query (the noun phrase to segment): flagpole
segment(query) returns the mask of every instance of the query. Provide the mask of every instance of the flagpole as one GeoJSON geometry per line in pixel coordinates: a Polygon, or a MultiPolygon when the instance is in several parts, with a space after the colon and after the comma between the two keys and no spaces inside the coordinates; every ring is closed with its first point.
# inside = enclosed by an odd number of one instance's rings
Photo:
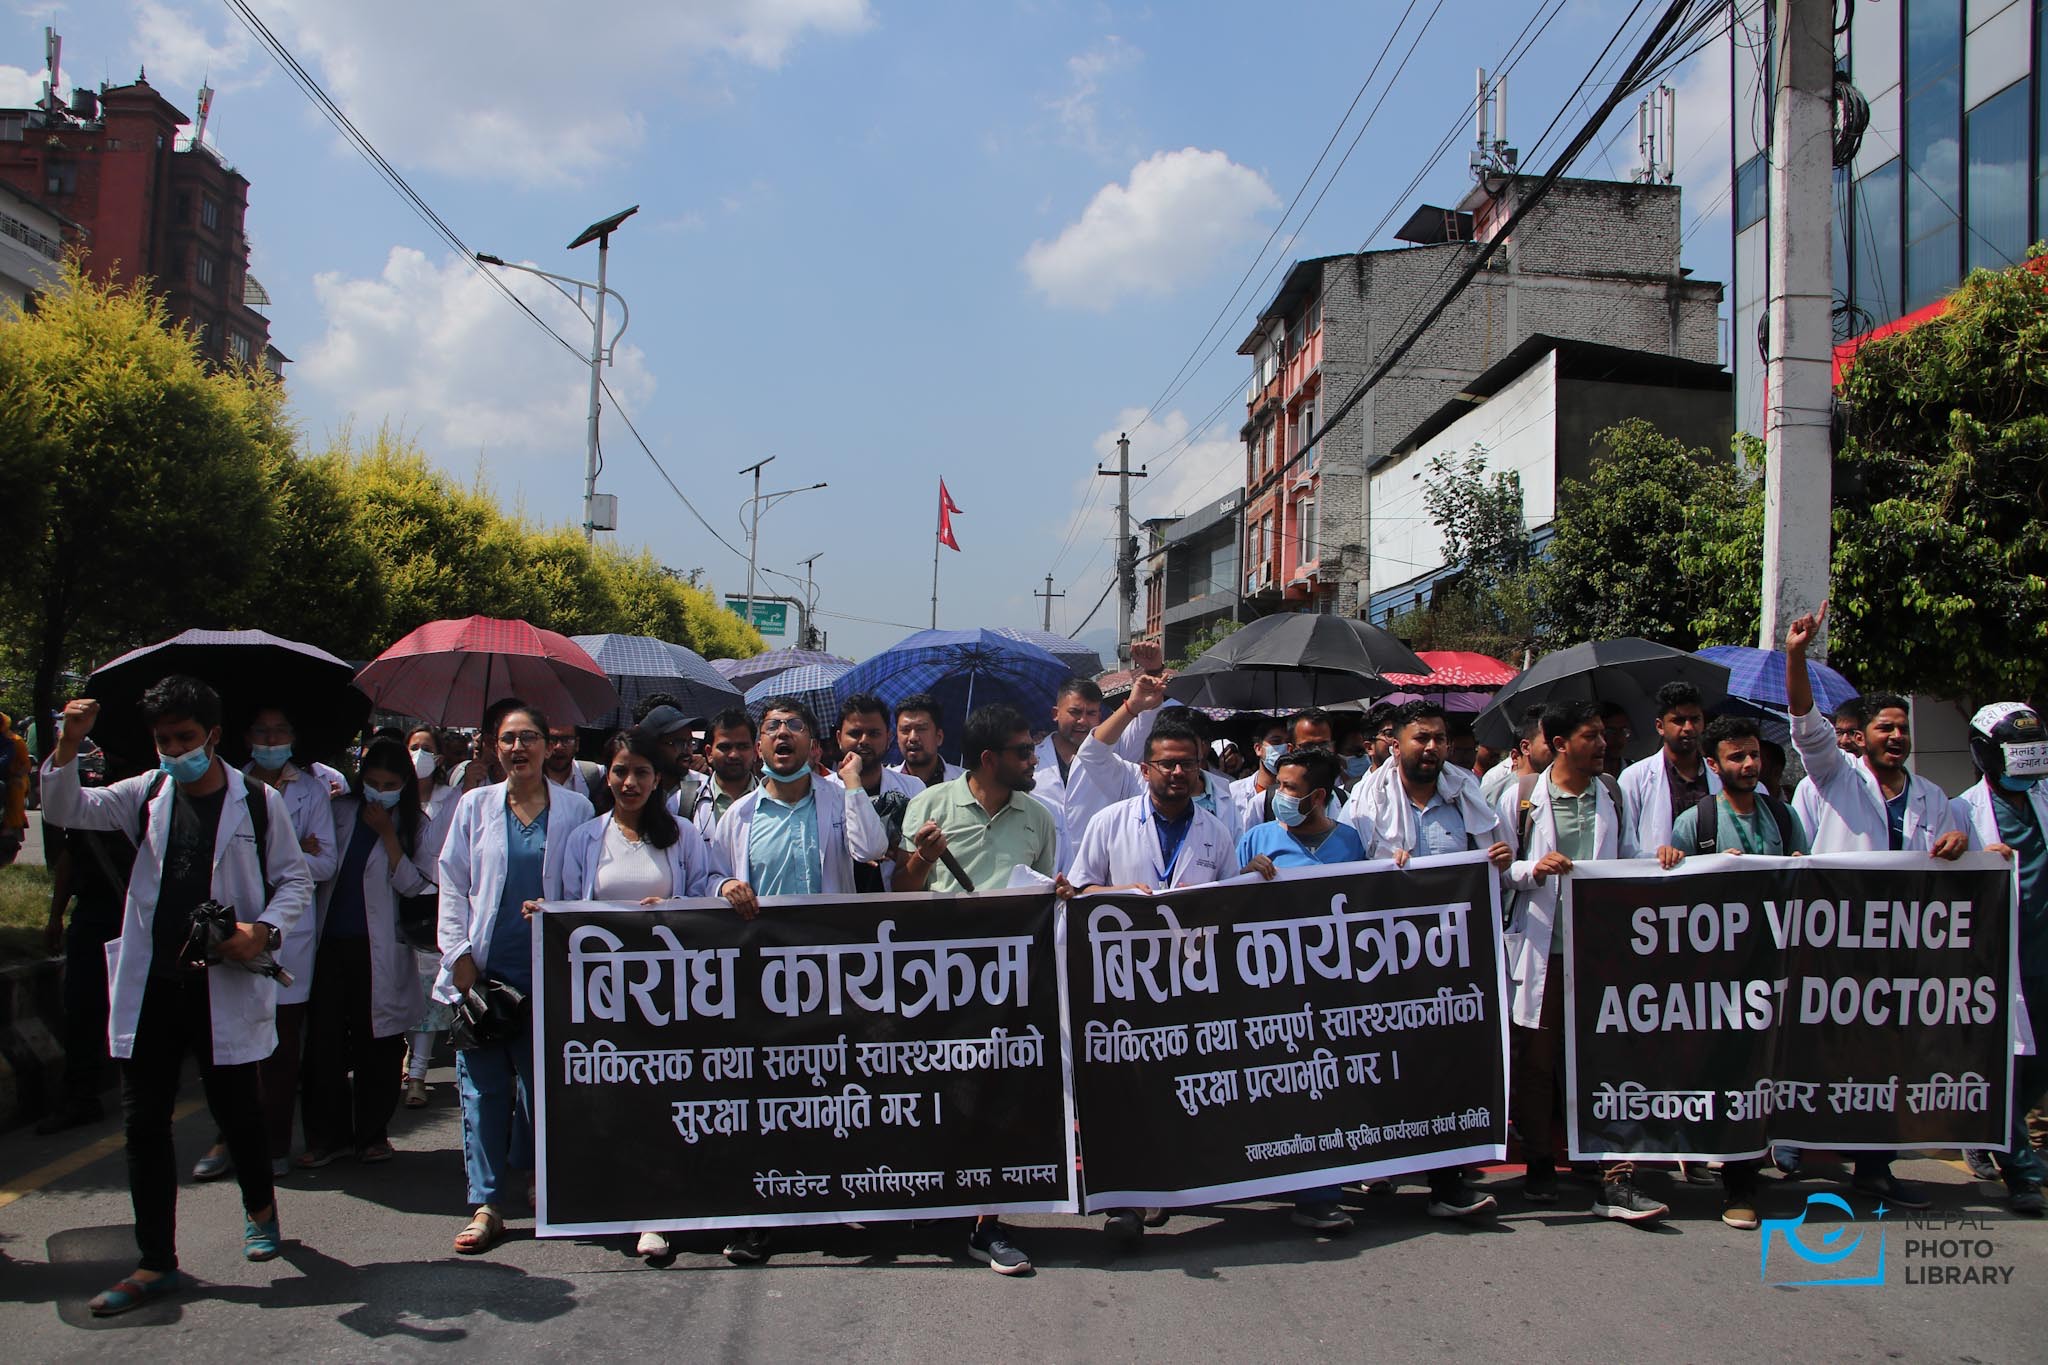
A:
{"type": "Polygon", "coordinates": [[[931,612],[931,629],[937,630],[938,594],[941,544],[940,539],[940,530],[943,525],[945,499],[943,490],[935,520],[933,576],[932,581],[931,612]]]}

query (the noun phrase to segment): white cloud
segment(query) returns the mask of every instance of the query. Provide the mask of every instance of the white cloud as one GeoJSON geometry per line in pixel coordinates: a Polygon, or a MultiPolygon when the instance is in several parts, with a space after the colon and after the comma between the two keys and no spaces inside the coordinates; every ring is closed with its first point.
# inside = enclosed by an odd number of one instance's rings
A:
{"type": "Polygon", "coordinates": [[[1098,95],[1104,77],[1134,66],[1142,60],[1142,52],[1116,35],[1109,35],[1101,42],[1086,51],[1069,58],[1066,64],[1069,77],[1068,87],[1062,94],[1047,101],[1067,137],[1092,155],[1105,155],[1108,151],[1101,132],[1098,95]]]}
{"type": "Polygon", "coordinates": [[[1158,153],[1136,165],[1127,182],[1104,185],[1078,219],[1051,241],[1034,241],[1021,262],[1033,285],[1054,305],[1104,310],[1129,293],[1165,294],[1206,274],[1226,252],[1259,234],[1258,214],[1279,207],[1279,200],[1262,174],[1232,162],[1223,152],[1192,148],[1158,153]]]}
{"type": "MultiPolygon", "coordinates": [[[[1154,516],[1180,516],[1223,495],[1244,463],[1243,448],[1235,436],[1238,419],[1230,409],[1190,441],[1191,419],[1177,407],[1140,425],[1147,409],[1136,405],[1120,411],[1116,424],[1096,435],[1092,445],[1098,464],[1105,469],[1116,469],[1118,436],[1130,432],[1132,470],[1145,466],[1147,477],[1132,484],[1133,527],[1154,516]]],[[[1065,562],[1068,574],[1082,574],[1080,582],[1100,584],[1099,568],[1113,562],[1108,550],[1116,531],[1116,483],[1090,470],[1071,486],[1071,507],[1084,507],[1093,493],[1094,503],[1073,535],[1074,547],[1065,562]]],[[[1060,542],[1066,540],[1068,522],[1051,529],[1060,542]]]]}
{"type": "Polygon", "coordinates": [[[641,142],[648,117],[680,96],[718,98],[721,62],[772,71],[808,33],[853,34],[871,23],[867,0],[606,0],[567,6],[555,0],[354,0],[270,0],[265,18],[371,141],[401,166],[422,166],[460,176],[542,186],[571,182],[621,158],[641,142]]]}
{"type": "MultiPolygon", "coordinates": [[[[1729,145],[1731,41],[1724,36],[1694,57],[1677,79],[1677,142],[1673,158],[1676,180],[1683,188],[1684,227],[1692,233],[1689,245],[1696,247],[1704,241],[1725,241],[1731,212],[1729,145]]],[[[1632,124],[1633,109],[1623,111],[1632,124]]]]}
{"type": "MultiPolygon", "coordinates": [[[[446,467],[467,473],[477,455],[564,460],[563,475],[582,468],[589,379],[587,368],[532,326],[472,267],[452,255],[437,263],[415,249],[394,246],[377,278],[350,278],[329,272],[315,277],[314,289],[327,329],[290,370],[291,383],[319,391],[363,428],[389,423],[416,436],[446,467]]],[[[534,277],[506,270],[505,283],[579,350],[587,350],[590,325],[571,303],[534,277]]],[[[605,381],[630,411],[642,406],[655,387],[641,351],[622,341],[605,381]]],[[[608,449],[617,454],[630,438],[615,419],[607,423],[608,449]]]]}
{"type": "Polygon", "coordinates": [[[0,107],[23,108],[32,106],[42,98],[42,84],[46,73],[40,70],[32,72],[9,65],[0,65],[0,107]]]}
{"type": "Polygon", "coordinates": [[[268,77],[268,64],[247,29],[221,12],[208,14],[219,30],[218,42],[209,34],[206,20],[161,0],[137,0],[132,6],[134,22],[129,46],[138,62],[149,70],[151,83],[189,113],[199,85],[204,81],[219,89],[231,90],[256,85],[268,77]]]}

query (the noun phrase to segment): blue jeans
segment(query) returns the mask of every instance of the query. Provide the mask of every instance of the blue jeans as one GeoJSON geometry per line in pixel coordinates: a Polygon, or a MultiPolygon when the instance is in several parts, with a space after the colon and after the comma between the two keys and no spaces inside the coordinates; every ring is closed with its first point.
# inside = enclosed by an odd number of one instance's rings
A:
{"type": "Polygon", "coordinates": [[[2048,1044],[2048,975],[2022,975],[2020,988],[2031,1020],[2037,1046],[2035,1055],[2012,1058],[2013,1073],[2011,1150],[2000,1162],[2008,1188],[2042,1184],[2048,1173],[2039,1154],[2032,1147],[2026,1119],[2027,1112],[2048,1092],[2048,1056],[2042,1055],[2042,1047],[2048,1044]]]}
{"type": "Polygon", "coordinates": [[[456,1060],[463,1121],[463,1150],[470,1205],[505,1203],[508,1171],[533,1169],[532,1110],[533,1047],[530,1034],[515,1041],[460,1051],[456,1060]]]}
{"type": "Polygon", "coordinates": [[[1341,1187],[1332,1186],[1306,1190],[1297,1192],[1294,1197],[1297,1210],[1303,1210],[1317,1206],[1324,1206],[1337,1203],[1341,1200],[1342,1192],[1341,1187]]]}

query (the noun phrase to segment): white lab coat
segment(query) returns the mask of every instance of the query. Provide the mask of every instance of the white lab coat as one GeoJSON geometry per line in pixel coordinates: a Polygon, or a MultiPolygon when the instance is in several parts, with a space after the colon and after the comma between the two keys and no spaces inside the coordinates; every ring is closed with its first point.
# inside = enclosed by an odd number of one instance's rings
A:
{"type": "MultiPolygon", "coordinates": [[[[963,775],[965,770],[960,766],[942,760],[943,777],[941,781],[952,781],[963,775]]],[[[906,777],[923,787],[922,780],[908,773],[902,763],[887,766],[887,770],[906,777]]]]}
{"type": "MultiPolygon", "coordinates": [[[[667,850],[656,850],[665,854],[671,880],[670,896],[680,898],[714,896],[730,873],[719,865],[696,825],[687,821],[678,821],[678,837],[667,850]]],[[[598,871],[606,834],[614,819],[610,812],[586,822],[572,832],[565,854],[563,878],[563,896],[573,901],[590,897],[598,871]]]]}
{"type": "Polygon", "coordinates": [[[1147,740],[1157,722],[1159,707],[1135,715],[1113,748],[1098,745],[1091,734],[1086,736],[1063,777],[1053,739],[1050,735],[1038,745],[1034,786],[1031,794],[1055,814],[1058,838],[1055,872],[1065,872],[1073,859],[1076,844],[1095,815],[1113,803],[1140,793],[1145,789],[1136,765],[1143,758],[1147,740]],[[1096,761],[1084,765],[1084,756],[1094,746],[1096,761]]]}
{"type": "MultiPolygon", "coordinates": [[[[453,965],[465,955],[472,956],[480,971],[487,959],[505,879],[508,843],[507,784],[495,782],[466,793],[458,802],[441,850],[438,879],[440,908],[438,934],[443,959],[434,990],[435,999],[452,1004],[460,998],[453,984],[453,965]]],[[[545,899],[561,899],[568,842],[577,829],[593,817],[589,801],[580,794],[544,781],[542,786],[549,799],[548,827],[543,857],[542,894],[545,899]]]]}
{"type": "MultiPolygon", "coordinates": [[[[1397,849],[1414,854],[1419,842],[1419,817],[1401,781],[1399,765],[1391,762],[1379,766],[1361,780],[1342,809],[1341,817],[1352,825],[1366,847],[1369,859],[1389,858],[1397,849]]],[[[1468,771],[1446,765],[1438,778],[1438,796],[1458,809],[1473,847],[1485,849],[1498,839],[1512,843],[1512,836],[1500,832],[1501,814],[1483,799],[1479,780],[1468,771]]]]}
{"type": "MultiPolygon", "coordinates": [[[[1791,717],[1792,740],[1807,771],[1813,794],[1805,799],[1812,815],[1794,799],[1809,836],[1812,854],[1889,851],[1889,830],[1884,796],[1874,773],[1863,759],[1843,752],[1837,745],[1833,724],[1815,710],[1791,717]]],[[[1902,842],[1903,851],[1927,851],[1938,838],[1958,828],[1947,797],[1936,785],[1909,772],[1902,842]]]]}
{"type": "MultiPolygon", "coordinates": [[[[1626,767],[1617,780],[1624,799],[1624,815],[1635,848],[1653,854],[1655,849],[1670,844],[1673,817],[1670,807],[1670,789],[1664,750],[1660,747],[1657,752],[1626,767]]],[[[1700,759],[1709,794],[1719,794],[1722,784],[1710,765],[1700,759]]]]}
{"type": "MultiPolygon", "coordinates": [[[[1550,782],[1538,781],[1532,791],[1527,847],[1520,849],[1508,872],[1508,883],[1519,893],[1504,937],[1509,973],[1514,982],[1513,1023],[1527,1027],[1539,1027],[1561,883],[1560,876],[1547,876],[1539,886],[1533,874],[1534,865],[1556,849],[1556,831],[1550,806],[1550,782]]],[[[1637,855],[1607,783],[1596,778],[1592,786],[1598,797],[1595,824],[1595,859],[1631,858],[1637,855]]],[[[1509,788],[1496,811],[1511,843],[1520,799],[1518,788],[1509,788]]]]}
{"type": "MultiPolygon", "coordinates": [[[[312,836],[318,843],[318,851],[303,855],[317,895],[334,877],[339,861],[333,803],[327,780],[319,774],[320,764],[306,771],[289,762],[281,772],[279,792],[290,815],[291,825],[300,841],[312,836]]],[[[317,915],[305,917],[297,932],[287,932],[276,958],[294,979],[291,985],[278,988],[277,1004],[304,1004],[310,997],[318,942],[317,915]]],[[[253,764],[242,769],[245,776],[250,774],[253,764]]]]}
{"type": "MultiPolygon", "coordinates": [[[[1980,851],[2005,842],[1997,823],[1995,802],[2000,799],[1991,792],[1989,778],[1983,778],[1949,803],[1954,825],[1969,835],[1971,850],[1980,851]]],[[[2027,796],[2043,830],[2048,832],[2048,781],[2035,784],[2027,796]]]]}
{"type": "Polygon", "coordinates": [[[1232,780],[1220,772],[1212,769],[1204,769],[1203,774],[1207,794],[1215,808],[1212,812],[1224,826],[1232,849],[1243,831],[1238,818],[1238,812],[1232,790],[1232,780]]]}
{"type": "MultiPolygon", "coordinates": [[[[262,921],[275,927],[287,938],[310,917],[314,889],[282,798],[265,785],[248,783],[237,770],[225,769],[226,794],[215,840],[211,897],[233,907],[240,922],[262,921]],[[267,803],[268,825],[264,866],[259,866],[247,805],[252,789],[267,803]]],[[[152,928],[177,785],[166,777],[155,800],[148,803],[147,831],[129,879],[121,934],[106,950],[110,988],[109,1049],[114,1058],[130,1058],[153,953],[152,928]]],[[[214,1063],[232,1065],[261,1061],[276,1050],[275,982],[229,962],[208,968],[214,1063]]],[[[143,820],[143,808],[154,774],[137,775],[104,788],[81,788],[75,762],[59,768],[47,762],[41,771],[44,815],[59,827],[121,831],[133,837],[143,820]]]]}
{"type": "MultiPolygon", "coordinates": [[[[893,792],[902,795],[907,803],[928,788],[920,779],[885,766],[882,771],[879,794],[885,795],[893,792]]],[[[892,885],[895,866],[893,857],[885,857],[878,862],[878,868],[885,890],[892,885]]],[[[915,831],[904,831],[903,845],[907,846],[910,836],[915,831]]],[[[870,797],[871,808],[875,798],[870,797]]]]}
{"type": "Polygon", "coordinates": [[[1159,841],[1150,791],[1116,802],[1095,815],[1079,840],[1068,879],[1077,887],[1145,885],[1155,891],[1220,881],[1236,874],[1235,843],[1221,818],[1197,806],[1192,808],[1193,820],[1164,879],[1161,875],[1159,841]]]}
{"type": "MultiPolygon", "coordinates": [[[[714,803],[719,792],[714,778],[706,780],[699,789],[690,809],[690,821],[709,845],[714,838],[720,816],[714,803]]],[[[757,778],[750,790],[757,790],[759,783],[757,778]]]]}
{"type": "MultiPolygon", "coordinates": [[[[812,784],[822,862],[821,890],[824,895],[850,895],[856,891],[852,863],[877,861],[889,853],[886,832],[863,789],[848,790],[835,776],[812,773],[812,784]]],[[[712,845],[713,860],[728,870],[731,877],[750,883],[751,867],[749,859],[753,818],[764,791],[759,788],[734,802],[718,823],[712,845]]]]}
{"type": "MultiPolygon", "coordinates": [[[[363,896],[370,950],[371,982],[371,1018],[373,1037],[390,1037],[410,1030],[419,1020],[427,1006],[414,951],[398,933],[397,897],[430,894],[435,890],[429,871],[435,868],[432,854],[426,852],[427,826],[423,823],[418,835],[419,849],[393,867],[380,841],[373,844],[363,871],[363,896]]],[[[349,795],[335,802],[333,810],[338,837],[353,837],[361,801],[349,795]]],[[[316,944],[323,931],[339,875],[319,885],[313,935],[316,944]]]]}

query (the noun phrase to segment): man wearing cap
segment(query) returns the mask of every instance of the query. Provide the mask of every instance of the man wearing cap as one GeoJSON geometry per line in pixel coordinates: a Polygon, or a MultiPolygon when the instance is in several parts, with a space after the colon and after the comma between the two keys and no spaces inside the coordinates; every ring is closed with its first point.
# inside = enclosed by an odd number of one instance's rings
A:
{"type": "Polygon", "coordinates": [[[2036,1036],[2036,1052],[2013,1060],[2011,1151],[1999,1158],[2013,1211],[2040,1218],[2048,1208],[2042,1189],[2044,1165],[2028,1139],[2026,1116],[2048,1088],[2048,1063],[2039,1046],[2048,1027],[2048,780],[2048,734],[2038,713],[2024,703],[2004,702],[1983,707],[1972,719],[1969,736],[1971,755],[1983,779],[1951,803],[1952,818],[1968,833],[1971,848],[2000,851],[2016,862],[2019,881],[2019,990],[2036,1036]]]}
{"type": "Polygon", "coordinates": [[[674,707],[664,704],[650,709],[639,724],[642,730],[656,737],[661,754],[662,770],[659,777],[670,810],[681,818],[690,819],[700,793],[698,779],[688,766],[688,751],[692,728],[697,722],[674,707]]]}

